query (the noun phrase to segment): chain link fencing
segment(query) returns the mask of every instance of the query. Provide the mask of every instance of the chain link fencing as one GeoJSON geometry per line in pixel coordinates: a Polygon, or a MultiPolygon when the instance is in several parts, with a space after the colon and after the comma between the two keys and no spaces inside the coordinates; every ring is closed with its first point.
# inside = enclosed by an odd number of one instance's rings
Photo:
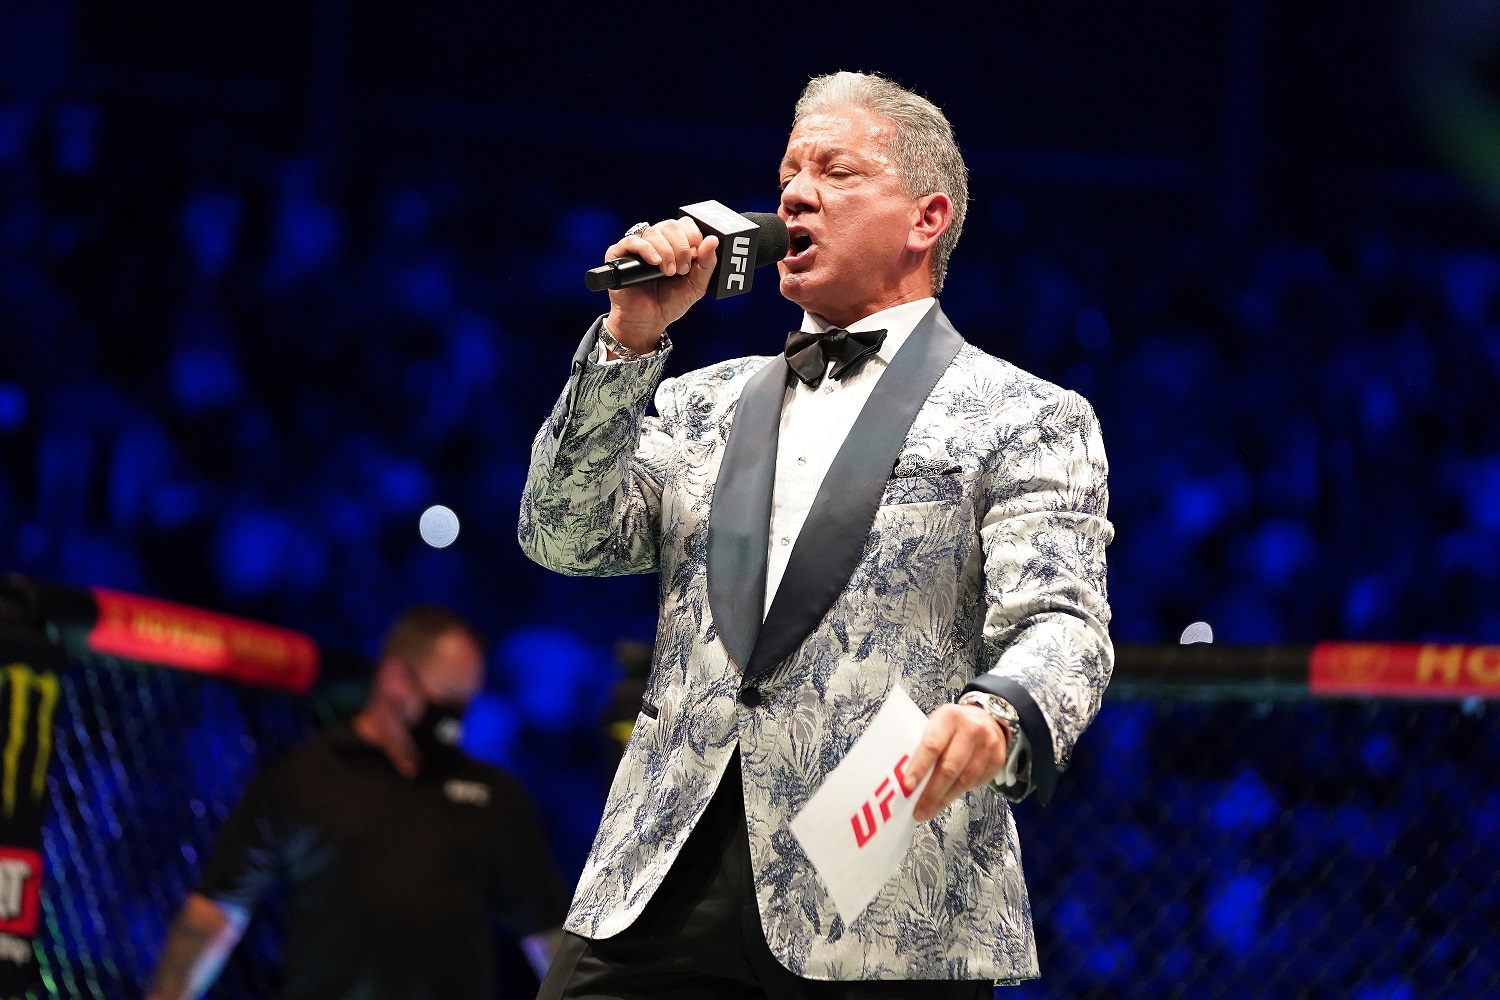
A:
{"type": "MultiPolygon", "coordinates": [[[[47,778],[52,804],[43,826],[43,852],[47,875],[41,904],[45,926],[37,951],[44,985],[51,996],[84,1000],[136,1000],[146,992],[167,928],[186,894],[193,889],[215,835],[258,767],[316,730],[319,716],[314,701],[102,656],[72,661],[63,675],[54,731],[54,758],[47,778]]],[[[281,920],[277,899],[259,910],[210,996],[270,998],[278,980],[281,920]]]]}
{"type": "Polygon", "coordinates": [[[1044,978],[1012,992],[1018,998],[1134,998],[1350,998],[1354,1000],[1435,1000],[1500,997],[1500,732],[1492,706],[1482,702],[1174,701],[1113,694],[1084,740],[1050,807],[1025,803],[1017,809],[1044,978]]]}
{"type": "MultiPolygon", "coordinates": [[[[1248,698],[1244,685],[1175,696],[1159,687],[1145,693],[1117,683],[1048,808],[1029,800],[1017,808],[1044,978],[997,994],[1015,998],[1337,998],[1411,1000],[1500,996],[1500,737],[1491,703],[1311,701],[1283,687],[1264,698],[1248,698]]],[[[312,732],[328,715],[318,702],[99,656],[72,662],[63,679],[43,841],[48,868],[40,962],[52,995],[103,1000],[142,996],[168,926],[217,830],[253,773],[270,758],[312,732]]],[[[210,997],[269,997],[278,978],[279,918],[260,911],[210,997]]]]}

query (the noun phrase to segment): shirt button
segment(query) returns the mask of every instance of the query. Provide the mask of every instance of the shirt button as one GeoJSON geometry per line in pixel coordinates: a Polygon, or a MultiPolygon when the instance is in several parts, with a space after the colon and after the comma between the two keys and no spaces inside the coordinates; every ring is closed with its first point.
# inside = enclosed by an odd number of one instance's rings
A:
{"type": "Polygon", "coordinates": [[[756,687],[751,686],[747,686],[742,688],[739,694],[739,699],[742,704],[750,708],[755,708],[761,705],[763,700],[761,693],[756,687]]]}
{"type": "Polygon", "coordinates": [[[823,391],[825,394],[832,393],[834,390],[835,386],[831,383],[825,384],[823,391]]]}
{"type": "Polygon", "coordinates": [[[799,457],[795,460],[799,466],[805,466],[807,462],[806,457],[799,457]]]}
{"type": "Polygon", "coordinates": [[[780,544],[784,546],[789,545],[790,541],[789,537],[782,537],[780,540],[780,544]]]}

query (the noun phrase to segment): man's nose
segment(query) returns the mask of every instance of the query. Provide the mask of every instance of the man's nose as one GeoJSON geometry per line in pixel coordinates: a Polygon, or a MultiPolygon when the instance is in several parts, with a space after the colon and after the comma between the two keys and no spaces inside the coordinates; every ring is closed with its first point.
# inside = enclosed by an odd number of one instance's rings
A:
{"type": "Polygon", "coordinates": [[[787,217],[808,211],[815,211],[818,204],[818,196],[816,187],[805,171],[794,175],[783,188],[781,194],[781,207],[787,217]]]}

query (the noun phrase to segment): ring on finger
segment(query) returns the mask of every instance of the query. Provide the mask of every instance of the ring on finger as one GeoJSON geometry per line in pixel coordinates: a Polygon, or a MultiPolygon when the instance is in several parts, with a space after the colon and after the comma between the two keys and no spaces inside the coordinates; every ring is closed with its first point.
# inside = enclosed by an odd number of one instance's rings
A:
{"type": "Polygon", "coordinates": [[[627,237],[640,235],[652,228],[651,224],[643,221],[630,226],[624,235],[627,237]]]}

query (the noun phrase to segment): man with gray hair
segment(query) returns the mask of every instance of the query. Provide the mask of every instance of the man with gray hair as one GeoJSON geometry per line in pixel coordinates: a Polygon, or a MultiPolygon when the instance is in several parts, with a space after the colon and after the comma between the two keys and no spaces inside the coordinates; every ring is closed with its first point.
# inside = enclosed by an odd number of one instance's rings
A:
{"type": "Polygon", "coordinates": [[[1100,702],[1113,662],[1105,587],[1107,468],[1096,420],[1086,401],[967,345],[936,303],[967,206],[967,174],[947,120],[933,104],[879,76],[841,72],[812,80],[801,97],[780,171],[780,207],[791,241],[779,268],[781,293],[805,311],[782,356],[742,358],[662,381],[671,325],[704,293],[719,247],[687,218],[638,226],[606,251],[606,260],[634,254],[671,277],[611,293],[610,311],[587,331],[565,390],[536,439],[521,511],[519,538],[533,560],[573,575],[660,572],[660,614],[650,680],[541,997],[985,997],[994,983],[1039,975],[1011,803],[1035,790],[1044,802],[1100,702]],[[846,922],[789,826],[899,685],[929,717],[903,776],[903,788],[929,779],[915,805],[916,832],[897,872],[858,916],[846,922]]]}

